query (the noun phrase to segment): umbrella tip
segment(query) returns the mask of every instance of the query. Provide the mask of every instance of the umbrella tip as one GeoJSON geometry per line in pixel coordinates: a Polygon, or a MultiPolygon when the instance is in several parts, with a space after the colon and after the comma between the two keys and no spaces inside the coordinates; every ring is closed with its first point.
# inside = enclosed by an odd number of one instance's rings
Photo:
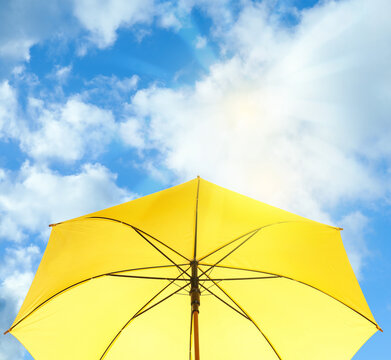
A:
{"type": "Polygon", "coordinates": [[[376,324],[377,329],[383,333],[383,330],[377,325],[376,324]]]}
{"type": "Polygon", "coordinates": [[[200,179],[200,175],[197,175],[197,179],[200,179]]]}
{"type": "Polygon", "coordinates": [[[8,331],[5,331],[3,335],[5,335],[10,332],[10,329],[6,330],[8,331]]]}
{"type": "Polygon", "coordinates": [[[340,231],[345,230],[343,228],[339,227],[336,229],[340,231]]]}

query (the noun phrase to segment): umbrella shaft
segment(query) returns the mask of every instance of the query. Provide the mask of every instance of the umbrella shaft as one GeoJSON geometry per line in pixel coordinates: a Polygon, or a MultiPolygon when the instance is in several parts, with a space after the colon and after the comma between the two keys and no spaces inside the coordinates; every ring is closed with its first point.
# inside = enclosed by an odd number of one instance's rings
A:
{"type": "Polygon", "coordinates": [[[193,311],[194,329],[194,342],[195,356],[195,360],[199,360],[200,359],[199,354],[199,340],[198,321],[198,311],[193,311]]]}
{"type": "Polygon", "coordinates": [[[199,312],[200,298],[199,280],[197,272],[198,268],[198,262],[195,260],[191,262],[192,275],[190,280],[191,286],[190,292],[189,292],[191,299],[191,303],[192,311],[195,312],[199,312]]]}
{"type": "Polygon", "coordinates": [[[195,360],[199,360],[199,337],[198,320],[200,300],[199,278],[198,277],[198,263],[195,259],[189,264],[191,265],[192,275],[190,280],[191,286],[190,292],[193,321],[194,337],[194,342],[195,360]]]}

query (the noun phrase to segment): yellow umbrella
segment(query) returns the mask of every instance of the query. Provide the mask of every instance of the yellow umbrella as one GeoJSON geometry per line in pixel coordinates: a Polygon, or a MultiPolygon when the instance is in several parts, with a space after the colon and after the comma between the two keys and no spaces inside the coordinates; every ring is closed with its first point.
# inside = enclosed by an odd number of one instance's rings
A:
{"type": "Polygon", "coordinates": [[[368,338],[380,329],[367,304],[347,258],[340,236],[340,228],[321,224],[265,204],[197,178],[191,181],[139,199],[54,225],[47,248],[27,296],[9,332],[21,341],[36,360],[68,359],[98,360],[141,359],[183,359],[187,356],[206,359],[301,359],[350,359],[368,338]]]}

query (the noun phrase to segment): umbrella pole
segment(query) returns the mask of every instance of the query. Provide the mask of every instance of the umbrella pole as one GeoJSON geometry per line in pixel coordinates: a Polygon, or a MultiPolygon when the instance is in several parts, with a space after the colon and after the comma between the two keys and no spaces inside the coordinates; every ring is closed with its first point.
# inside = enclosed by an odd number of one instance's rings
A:
{"type": "Polygon", "coordinates": [[[190,278],[191,284],[190,294],[191,298],[191,304],[193,320],[194,332],[194,340],[195,360],[200,360],[199,353],[199,339],[198,318],[200,301],[200,297],[199,280],[197,273],[198,267],[198,263],[195,259],[191,263],[192,273],[191,280],[190,278]]]}
{"type": "Polygon", "coordinates": [[[194,342],[195,356],[195,360],[199,360],[199,346],[198,321],[198,311],[193,311],[194,325],[194,342]]]}

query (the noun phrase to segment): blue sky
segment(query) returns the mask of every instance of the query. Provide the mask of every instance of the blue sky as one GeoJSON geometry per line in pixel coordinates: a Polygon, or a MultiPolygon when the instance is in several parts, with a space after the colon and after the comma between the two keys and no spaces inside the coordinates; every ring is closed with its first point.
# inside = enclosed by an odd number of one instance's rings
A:
{"type": "MultiPolygon", "coordinates": [[[[160,190],[200,175],[210,181],[304,216],[343,227],[342,238],[366,298],[384,333],[376,333],[353,358],[359,360],[388,358],[391,320],[390,212],[391,175],[391,25],[387,14],[391,14],[391,4],[388,0],[312,1],[285,0],[255,1],[204,1],[112,0],[101,2],[92,0],[66,1],[0,1],[0,328],[6,330],[12,322],[35,273],[49,236],[48,224],[70,218],[160,190]]],[[[0,338],[0,359],[31,359],[16,339],[8,335],[0,338]]]]}

